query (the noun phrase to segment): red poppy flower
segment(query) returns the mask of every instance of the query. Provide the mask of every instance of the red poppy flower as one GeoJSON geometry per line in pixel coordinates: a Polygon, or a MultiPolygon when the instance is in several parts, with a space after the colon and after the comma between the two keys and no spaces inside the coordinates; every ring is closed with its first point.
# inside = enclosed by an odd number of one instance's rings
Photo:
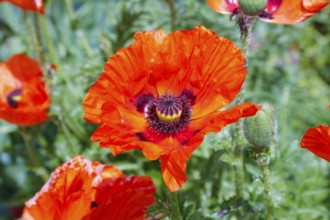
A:
{"type": "MultiPolygon", "coordinates": [[[[294,24],[303,21],[317,13],[330,3],[325,0],[268,0],[266,7],[257,16],[262,20],[268,22],[282,24],[294,24]]],[[[239,0],[207,0],[210,7],[214,10],[219,13],[229,14],[233,14],[240,13],[240,9],[239,0]]]]}
{"type": "Polygon", "coordinates": [[[324,159],[330,162],[330,128],[326,125],[321,125],[319,126],[314,128],[310,128],[303,137],[300,144],[301,146],[302,147],[307,149],[319,157],[324,159]]]}
{"type": "Polygon", "coordinates": [[[50,178],[38,193],[31,199],[25,203],[25,207],[22,218],[28,220],[32,219],[36,220],[51,219],[105,219],[109,220],[126,219],[134,219],[132,220],[144,219],[147,207],[153,204],[154,198],[155,187],[150,177],[136,176],[127,177],[116,167],[109,165],[103,165],[96,161],[92,162],[80,156],[77,156],[56,169],[52,174],[50,178]]]}
{"type": "Polygon", "coordinates": [[[203,27],[196,27],[192,30],[179,31],[171,33],[167,37],[163,30],[135,34],[135,41],[129,47],[119,50],[105,65],[104,72],[88,92],[84,101],[84,118],[89,121],[100,124],[100,126],[91,137],[92,141],[100,142],[100,147],[109,147],[114,155],[133,149],[141,149],[144,155],[150,160],[161,159],[161,166],[164,182],[171,191],[179,190],[186,180],[185,170],[187,160],[203,140],[203,136],[210,132],[218,132],[225,126],[236,121],[242,117],[254,115],[258,109],[253,103],[247,103],[230,109],[217,111],[231,103],[243,84],[246,75],[245,60],[240,50],[230,40],[217,36],[214,32],[203,27]]]}
{"type": "Polygon", "coordinates": [[[16,54],[7,61],[0,63],[0,118],[14,124],[27,126],[28,125],[33,125],[42,122],[48,118],[47,112],[50,104],[50,97],[42,80],[42,72],[37,62],[23,54],[16,54]]]}
{"type": "Polygon", "coordinates": [[[11,3],[24,10],[36,12],[39,12],[43,14],[45,13],[44,10],[44,5],[42,0],[0,0],[0,4],[2,2],[7,2],[11,3]]]}

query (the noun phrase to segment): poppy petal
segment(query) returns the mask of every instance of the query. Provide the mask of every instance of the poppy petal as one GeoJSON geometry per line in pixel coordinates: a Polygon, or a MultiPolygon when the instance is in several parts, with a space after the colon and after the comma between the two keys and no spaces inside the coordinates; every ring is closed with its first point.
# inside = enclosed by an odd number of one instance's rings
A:
{"type": "Polygon", "coordinates": [[[308,129],[304,136],[303,137],[300,143],[301,147],[305,148],[313,153],[319,157],[324,159],[330,162],[330,128],[326,125],[320,125],[320,126],[313,128],[308,129]]]}
{"type": "Polygon", "coordinates": [[[0,0],[0,4],[2,2],[8,2],[15,5],[20,8],[24,10],[32,11],[36,12],[40,12],[41,14],[45,14],[43,1],[41,0],[0,0]]]}
{"type": "Polygon", "coordinates": [[[179,190],[183,185],[186,182],[187,178],[185,173],[187,160],[189,159],[190,155],[186,154],[186,151],[185,151],[177,149],[171,152],[171,153],[164,155],[160,157],[162,175],[165,183],[168,189],[172,192],[179,190]]]}
{"type": "MultiPolygon", "coordinates": [[[[171,77],[167,80],[161,80],[157,85],[157,89],[163,94],[167,91],[173,91],[180,94],[183,90],[190,90],[196,97],[195,104],[193,107],[192,118],[198,118],[211,113],[231,103],[234,98],[239,91],[245,79],[246,72],[245,65],[245,59],[239,48],[231,41],[222,37],[218,37],[214,31],[209,30],[204,27],[199,26],[190,31],[179,31],[170,33],[164,41],[164,46],[169,49],[163,53],[166,60],[173,68],[177,65],[181,67],[174,72],[172,76],[170,68],[163,74],[171,77]],[[180,48],[178,53],[171,48],[180,48]]],[[[165,68],[169,68],[167,63],[165,68]]]]}
{"type": "Polygon", "coordinates": [[[191,129],[196,130],[200,129],[199,130],[201,131],[197,134],[203,133],[203,136],[204,135],[210,132],[218,132],[224,127],[229,124],[233,123],[237,121],[241,118],[243,117],[247,117],[255,115],[260,108],[262,107],[254,105],[253,103],[249,102],[250,103],[245,103],[234,107],[230,109],[217,112],[196,120],[191,121],[191,129]]]}
{"type": "Polygon", "coordinates": [[[231,14],[238,8],[239,8],[238,0],[207,0],[208,5],[215,11],[219,13],[230,14],[231,14]]]}
{"type": "Polygon", "coordinates": [[[153,195],[155,191],[155,187],[150,177],[133,176],[124,178],[110,179],[104,181],[96,187],[96,192],[94,202],[97,207],[92,210],[91,213],[82,219],[103,219],[106,215],[108,220],[127,219],[136,220],[140,220],[145,219],[146,211],[147,207],[153,204],[155,199],[153,195]]]}
{"type": "Polygon", "coordinates": [[[109,148],[114,156],[115,156],[123,152],[138,148],[142,150],[143,154],[150,160],[154,160],[159,158],[161,154],[165,153],[167,150],[160,145],[153,144],[153,143],[140,140],[137,134],[128,127],[123,124],[115,126],[111,126],[103,125],[98,128],[92,135],[91,140],[96,142],[100,142],[100,147],[105,147],[109,148]]]}
{"type": "MultiPolygon", "coordinates": [[[[267,22],[282,24],[293,24],[304,21],[305,20],[317,13],[329,4],[330,4],[328,1],[324,0],[283,0],[276,10],[268,11],[272,16],[272,18],[260,18],[263,20],[267,22]]],[[[267,11],[271,8],[267,7],[267,11]]]]}

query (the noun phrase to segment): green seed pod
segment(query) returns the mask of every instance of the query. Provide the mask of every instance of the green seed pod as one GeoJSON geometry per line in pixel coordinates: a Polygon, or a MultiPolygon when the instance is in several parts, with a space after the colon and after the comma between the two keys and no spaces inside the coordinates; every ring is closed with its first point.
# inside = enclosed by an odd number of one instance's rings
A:
{"type": "Polygon", "coordinates": [[[262,12],[266,7],[268,0],[240,0],[238,1],[239,3],[240,9],[245,15],[254,16],[255,16],[262,12]]]}
{"type": "Polygon", "coordinates": [[[271,105],[267,104],[262,104],[262,109],[258,111],[256,115],[251,117],[246,118],[244,121],[244,126],[243,128],[245,137],[251,145],[258,147],[262,147],[267,148],[271,146],[275,133],[275,118],[273,109],[271,105]]]}

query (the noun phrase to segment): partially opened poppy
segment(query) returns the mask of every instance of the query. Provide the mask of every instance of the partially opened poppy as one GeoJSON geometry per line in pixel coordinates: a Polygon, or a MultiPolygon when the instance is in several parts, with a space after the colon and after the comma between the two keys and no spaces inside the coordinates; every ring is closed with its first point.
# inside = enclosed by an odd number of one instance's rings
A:
{"type": "Polygon", "coordinates": [[[23,219],[28,220],[32,219],[36,220],[53,219],[63,220],[70,219],[104,219],[111,220],[124,219],[141,220],[145,218],[147,207],[153,204],[154,198],[155,187],[150,177],[136,176],[132,176],[128,177],[117,168],[110,165],[104,165],[94,161],[90,161],[80,156],[76,156],[55,170],[48,181],[34,197],[25,203],[25,208],[23,214],[23,219]]]}
{"type": "Polygon", "coordinates": [[[2,2],[8,2],[24,10],[36,12],[41,12],[39,13],[44,14],[44,5],[42,0],[0,0],[0,4],[2,2]]]}
{"type": "Polygon", "coordinates": [[[304,136],[303,137],[300,144],[301,146],[302,147],[307,149],[319,157],[324,159],[330,162],[330,128],[326,125],[320,125],[320,126],[313,128],[308,129],[304,136]]]}
{"type": "Polygon", "coordinates": [[[303,21],[317,13],[321,11],[325,7],[330,3],[326,0],[207,0],[210,7],[215,11],[219,13],[230,14],[237,14],[241,13],[249,15],[249,10],[253,13],[251,14],[258,17],[262,20],[268,22],[282,24],[294,24],[303,21]]]}
{"type": "Polygon", "coordinates": [[[231,103],[243,84],[246,75],[245,60],[239,48],[234,45],[230,40],[217,36],[214,32],[203,27],[196,27],[192,30],[175,31],[167,36],[163,30],[136,33],[134,42],[129,47],[121,49],[107,61],[103,73],[94,85],[89,90],[84,100],[84,119],[101,125],[91,136],[92,141],[100,142],[100,147],[109,147],[114,155],[133,149],[141,149],[143,153],[148,159],[153,160],[160,158],[163,178],[166,185],[172,192],[180,189],[186,180],[186,162],[193,152],[202,143],[204,135],[210,132],[218,132],[225,126],[236,121],[242,117],[254,115],[258,109],[253,103],[248,103],[229,109],[218,111],[231,103]]]}
{"type": "Polygon", "coordinates": [[[50,103],[50,97],[45,86],[45,84],[42,80],[42,72],[37,62],[23,54],[16,54],[7,61],[0,63],[0,118],[11,123],[24,126],[33,125],[45,121],[48,117],[47,113],[50,103]]]}

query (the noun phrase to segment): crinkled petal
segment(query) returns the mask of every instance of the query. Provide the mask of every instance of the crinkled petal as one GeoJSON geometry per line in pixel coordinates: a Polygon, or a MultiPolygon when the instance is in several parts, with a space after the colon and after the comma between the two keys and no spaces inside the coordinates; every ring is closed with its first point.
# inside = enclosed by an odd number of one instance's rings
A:
{"type": "Polygon", "coordinates": [[[163,90],[166,91],[182,92],[184,90],[191,90],[196,97],[195,104],[193,107],[192,118],[198,118],[211,113],[231,103],[234,98],[239,91],[244,81],[247,72],[244,67],[245,63],[245,59],[239,48],[232,43],[234,42],[222,37],[218,37],[214,31],[209,30],[204,27],[196,27],[191,31],[179,31],[171,33],[164,41],[164,45],[167,45],[168,51],[166,52],[168,63],[179,63],[181,69],[165,83],[163,81],[163,90]]]}
{"type": "Polygon", "coordinates": [[[203,136],[197,136],[192,139],[194,140],[190,145],[184,146],[180,145],[178,142],[172,141],[172,146],[176,146],[174,150],[169,153],[162,155],[160,159],[161,165],[161,169],[164,182],[167,187],[171,192],[178,191],[183,185],[187,181],[186,172],[186,167],[187,161],[190,157],[195,149],[200,145],[203,140],[203,136]]]}
{"type": "Polygon", "coordinates": [[[121,125],[113,126],[101,125],[93,134],[91,138],[92,141],[99,142],[101,147],[106,147],[110,149],[113,155],[117,155],[123,152],[135,149],[141,149],[144,155],[150,160],[154,160],[159,158],[161,154],[165,153],[167,150],[166,148],[162,148],[162,146],[151,143],[152,142],[141,141],[134,131],[131,131],[128,127],[123,124],[119,124],[121,125]]]}
{"type": "Polygon", "coordinates": [[[93,209],[89,215],[85,216],[84,220],[89,219],[100,219],[115,220],[124,219],[137,220],[141,220],[145,219],[147,207],[152,205],[155,199],[154,195],[155,191],[155,187],[150,177],[136,176],[131,176],[129,177],[120,178],[114,179],[109,179],[96,187],[96,192],[94,202],[97,207],[93,209]]]}
{"type": "Polygon", "coordinates": [[[195,120],[194,119],[191,123],[191,128],[195,130],[200,130],[199,134],[200,133],[204,133],[202,134],[204,135],[210,132],[218,132],[224,127],[229,124],[233,123],[239,120],[240,118],[252,116],[256,114],[259,109],[262,107],[254,105],[253,103],[249,102],[250,103],[245,103],[234,107],[230,109],[226,110],[219,111],[202,118],[195,120]]]}
{"type": "Polygon", "coordinates": [[[308,129],[304,136],[303,137],[300,143],[301,147],[305,148],[313,153],[319,157],[324,159],[330,162],[330,128],[326,125],[320,125],[320,126],[313,128],[308,129]]]}
{"type": "Polygon", "coordinates": [[[108,165],[103,165],[97,162],[90,161],[80,156],[76,156],[56,169],[52,174],[50,178],[38,193],[31,199],[25,203],[25,207],[23,215],[23,219],[31,219],[32,216],[34,220],[53,219],[80,219],[90,212],[93,194],[93,186],[99,183],[105,178],[113,178],[126,177],[118,168],[108,165]]]}

